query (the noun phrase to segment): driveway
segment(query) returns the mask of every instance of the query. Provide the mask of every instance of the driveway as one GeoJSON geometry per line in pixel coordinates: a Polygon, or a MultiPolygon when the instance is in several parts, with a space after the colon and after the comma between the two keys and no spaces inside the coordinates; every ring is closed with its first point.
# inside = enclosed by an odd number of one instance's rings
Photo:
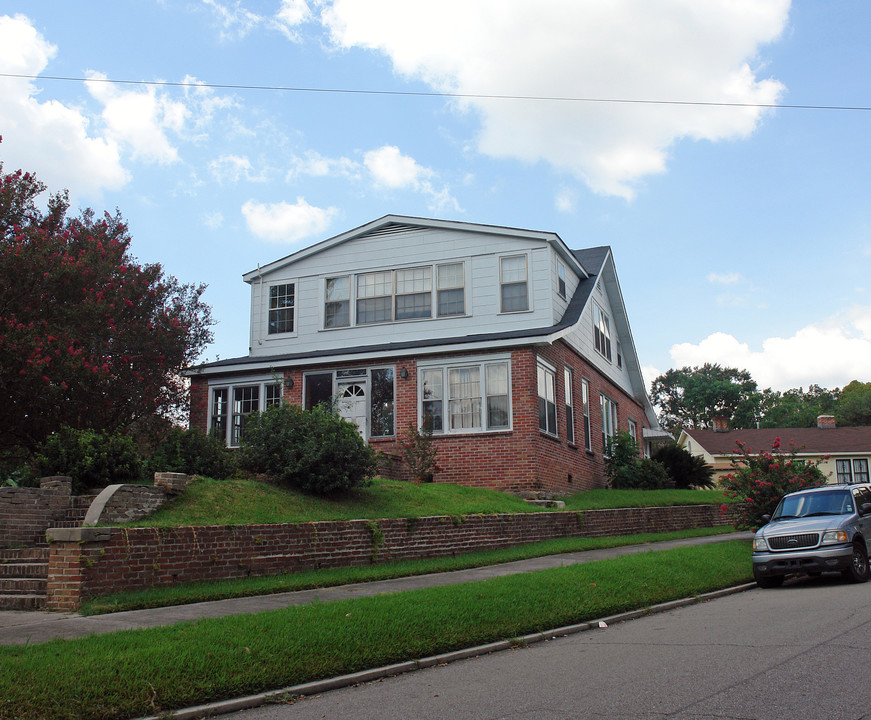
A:
{"type": "Polygon", "coordinates": [[[296,701],[225,716],[237,720],[302,720],[318,718],[353,718],[357,720],[425,719],[482,720],[564,720],[570,718],[621,720],[693,720],[720,718],[748,720],[871,720],[871,684],[866,680],[871,651],[871,584],[851,585],[831,576],[816,580],[798,580],[776,590],[755,590],[528,647],[437,667],[296,701]]]}

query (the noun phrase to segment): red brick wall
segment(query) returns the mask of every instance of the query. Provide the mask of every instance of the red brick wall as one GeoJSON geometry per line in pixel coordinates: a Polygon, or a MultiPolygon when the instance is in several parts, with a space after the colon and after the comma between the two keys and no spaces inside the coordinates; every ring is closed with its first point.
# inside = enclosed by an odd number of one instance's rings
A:
{"type": "Polygon", "coordinates": [[[0,488],[0,548],[11,546],[30,545],[45,542],[45,531],[55,523],[64,519],[70,507],[71,499],[71,479],[50,477],[42,479],[40,488],[18,488],[8,487],[0,488]]]}
{"type": "MultiPolygon", "coordinates": [[[[440,471],[435,475],[435,481],[514,492],[545,491],[556,494],[567,494],[605,485],[602,459],[600,393],[604,392],[618,404],[618,429],[627,430],[630,416],[640,428],[648,426],[643,409],[636,401],[610,382],[560,340],[556,345],[514,349],[511,353],[512,431],[435,436],[440,471]],[[539,356],[556,368],[556,391],[559,437],[553,438],[538,431],[537,361],[539,356]],[[566,365],[573,369],[575,444],[566,441],[563,369],[566,365]],[[581,378],[589,380],[592,451],[585,450],[581,397],[581,378]]],[[[395,438],[371,439],[370,444],[387,458],[380,471],[385,476],[405,480],[409,479],[406,466],[401,460],[401,442],[408,428],[417,424],[417,363],[445,356],[431,356],[394,358],[388,363],[396,366],[395,393],[395,438]],[[409,375],[404,379],[399,375],[403,367],[409,375]]],[[[300,405],[303,399],[303,368],[283,369],[284,377],[293,380],[293,387],[284,391],[284,398],[300,405]]],[[[312,367],[312,372],[386,364],[369,362],[312,367]]],[[[194,417],[193,396],[191,425],[205,429],[206,413],[194,417]]],[[[465,355],[457,352],[449,357],[460,359],[465,355]]]]}
{"type": "Polygon", "coordinates": [[[56,610],[73,610],[83,599],[128,590],[204,580],[219,580],[337,566],[357,566],[393,560],[450,555],[476,550],[497,548],[561,537],[618,535],[733,524],[731,516],[723,516],[718,506],[684,506],[676,507],[569,512],[552,512],[462,517],[433,517],[417,519],[359,520],[297,524],[163,528],[84,528],[53,530],[48,573],[48,608],[56,610]]]}

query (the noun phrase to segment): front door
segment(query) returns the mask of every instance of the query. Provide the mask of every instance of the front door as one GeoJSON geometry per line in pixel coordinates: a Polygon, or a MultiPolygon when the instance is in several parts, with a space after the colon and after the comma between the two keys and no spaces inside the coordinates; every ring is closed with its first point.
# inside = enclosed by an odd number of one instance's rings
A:
{"type": "Polygon", "coordinates": [[[337,393],[339,397],[338,410],[341,417],[356,425],[363,439],[367,439],[367,384],[365,380],[354,380],[356,381],[338,382],[337,393]]]}

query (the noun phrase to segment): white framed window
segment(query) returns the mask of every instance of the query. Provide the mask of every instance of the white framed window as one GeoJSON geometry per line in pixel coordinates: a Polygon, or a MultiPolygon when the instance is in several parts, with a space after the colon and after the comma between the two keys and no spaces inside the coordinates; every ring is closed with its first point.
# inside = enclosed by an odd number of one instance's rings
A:
{"type": "Polygon", "coordinates": [[[267,333],[270,335],[294,332],[295,308],[295,283],[269,285],[267,333]]]}
{"type": "Polygon", "coordinates": [[[500,257],[500,277],[501,313],[525,311],[529,310],[527,255],[522,255],[500,257]]]}
{"type": "Polygon", "coordinates": [[[395,312],[394,316],[396,320],[431,317],[432,293],[432,268],[428,266],[395,270],[395,312]]]}
{"type": "Polygon", "coordinates": [[[631,437],[636,444],[637,447],[641,447],[640,446],[639,440],[637,432],[637,424],[635,420],[629,417],[628,422],[628,432],[631,437]]]}
{"type": "Polygon", "coordinates": [[[350,275],[326,278],[324,297],[324,328],[348,327],[350,323],[350,275]]]}
{"type": "Polygon", "coordinates": [[[869,464],[867,459],[837,459],[836,463],[837,479],[838,483],[844,484],[869,483],[869,464]]]}
{"type": "Polygon", "coordinates": [[[234,380],[232,383],[210,384],[209,421],[208,427],[211,434],[225,442],[230,447],[238,446],[243,438],[247,418],[254,412],[264,411],[273,405],[280,403],[282,399],[282,390],[280,382],[276,382],[275,377],[234,380]]]}
{"type": "Polygon", "coordinates": [[[565,300],[567,296],[566,273],[566,269],[564,264],[558,260],[557,265],[558,293],[565,300]]]}
{"type": "Polygon", "coordinates": [[[459,433],[510,430],[511,414],[509,359],[501,359],[467,360],[435,365],[423,365],[418,368],[418,392],[420,425],[430,424],[434,433],[459,433]]]}
{"type": "Polygon", "coordinates": [[[393,275],[391,271],[383,271],[357,275],[357,289],[356,320],[358,324],[365,324],[381,322],[388,322],[392,320],[393,290],[393,275]]]}
{"type": "Polygon", "coordinates": [[[615,343],[616,349],[616,359],[618,368],[623,368],[623,356],[621,343],[618,339],[615,343]]]}
{"type": "Polygon", "coordinates": [[[600,394],[600,400],[602,420],[602,430],[603,450],[607,453],[608,440],[616,435],[617,429],[617,405],[613,400],[604,394],[600,394]]]}
{"type": "Polygon", "coordinates": [[[608,315],[596,304],[593,304],[593,325],[595,349],[610,362],[612,358],[610,323],[608,315]]]}
{"type": "Polygon", "coordinates": [[[589,382],[586,378],[582,378],[581,382],[582,396],[582,408],[584,428],[584,446],[587,451],[592,451],[591,425],[590,420],[590,391],[589,382]]]}
{"type": "Polygon", "coordinates": [[[574,444],[575,440],[574,417],[573,388],[573,373],[572,369],[566,366],[564,369],[564,388],[566,428],[566,439],[568,443],[574,444]]]}
{"type": "Polygon", "coordinates": [[[439,317],[465,314],[465,273],[464,262],[437,265],[437,312],[439,317]]]}
{"type": "Polygon", "coordinates": [[[556,392],[555,370],[549,366],[539,361],[537,365],[537,380],[539,415],[539,428],[541,432],[557,437],[557,429],[556,392]]]}

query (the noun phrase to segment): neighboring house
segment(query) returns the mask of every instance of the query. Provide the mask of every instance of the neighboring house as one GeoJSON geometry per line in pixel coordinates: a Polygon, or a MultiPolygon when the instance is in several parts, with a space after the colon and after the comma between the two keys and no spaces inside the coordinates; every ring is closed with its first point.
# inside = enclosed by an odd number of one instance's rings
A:
{"type": "Polygon", "coordinates": [[[732,459],[738,456],[737,442],[745,443],[752,454],[759,454],[772,449],[776,439],[780,438],[782,452],[788,452],[794,448],[799,459],[821,462],[819,468],[826,476],[829,483],[851,484],[869,481],[869,466],[871,462],[871,426],[855,427],[837,427],[833,416],[819,416],[817,428],[782,428],[735,430],[722,429],[706,430],[683,430],[677,443],[692,454],[701,457],[714,468],[717,479],[733,471],[732,459]]]}
{"type": "Polygon", "coordinates": [[[284,399],[308,408],[337,397],[339,410],[375,449],[394,459],[389,475],[405,477],[400,444],[408,428],[432,420],[440,470],[435,480],[516,492],[536,490],[565,493],[602,486],[604,440],[619,430],[629,431],[643,449],[660,431],[644,385],[610,248],[600,247],[573,251],[554,233],[400,216],[388,216],[311,246],[242,276],[252,287],[249,355],[210,363],[189,371],[192,383],[191,425],[217,434],[231,446],[239,445],[247,415],[284,399]]]}

